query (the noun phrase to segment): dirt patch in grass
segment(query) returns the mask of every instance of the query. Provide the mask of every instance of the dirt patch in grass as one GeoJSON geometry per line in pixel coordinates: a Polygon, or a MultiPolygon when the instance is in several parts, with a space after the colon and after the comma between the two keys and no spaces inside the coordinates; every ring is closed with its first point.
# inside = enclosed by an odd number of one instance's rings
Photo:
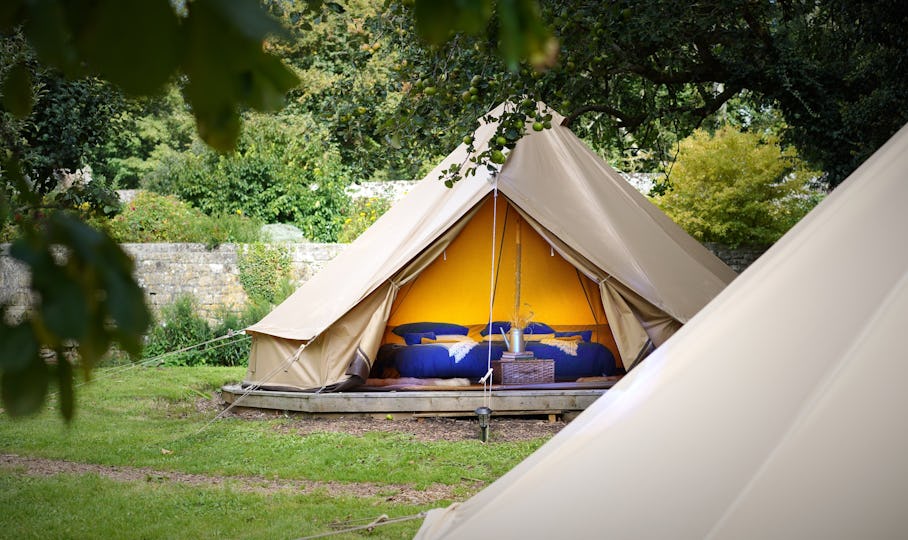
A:
{"type": "MultiPolygon", "coordinates": [[[[278,480],[257,476],[217,476],[158,470],[140,467],[113,466],[4,454],[0,454],[0,468],[31,476],[50,476],[60,474],[92,474],[122,482],[176,483],[199,487],[226,487],[241,492],[270,493],[285,491],[304,494],[322,493],[360,498],[377,498],[389,502],[418,505],[462,498],[464,485],[473,493],[484,487],[485,483],[464,478],[464,484],[456,485],[433,484],[424,489],[417,489],[410,485],[294,480],[278,480]]],[[[457,441],[478,439],[479,429],[476,418],[416,418],[410,415],[374,416],[317,416],[238,407],[226,411],[226,405],[217,395],[209,399],[198,399],[195,403],[196,410],[212,418],[221,413],[226,417],[252,421],[283,419],[274,429],[303,437],[315,433],[342,433],[359,436],[374,432],[397,433],[422,441],[457,441]]],[[[499,442],[525,441],[550,437],[565,426],[561,420],[551,422],[548,417],[492,417],[490,445],[499,442]]]]}
{"type": "MultiPolygon", "coordinates": [[[[359,498],[380,498],[388,502],[418,505],[453,499],[454,486],[434,484],[421,491],[407,485],[289,480],[275,480],[254,476],[212,476],[169,471],[161,471],[148,468],[119,466],[110,466],[22,456],[3,453],[0,457],[0,468],[32,476],[51,476],[59,474],[70,474],[77,475],[92,474],[122,482],[178,483],[196,487],[229,487],[237,491],[268,494],[280,491],[289,491],[300,494],[327,493],[333,496],[347,496],[359,498]]],[[[483,487],[480,483],[475,488],[483,487]]]]}
{"type": "MultiPolygon", "coordinates": [[[[478,439],[479,435],[478,420],[474,417],[415,417],[411,415],[397,414],[389,416],[383,415],[316,415],[250,408],[235,407],[224,413],[223,417],[253,420],[285,419],[277,429],[287,433],[296,433],[303,436],[313,433],[344,433],[359,436],[374,432],[397,433],[410,436],[416,440],[428,442],[435,441],[456,441],[478,439]]],[[[560,419],[551,422],[547,416],[535,417],[493,417],[490,424],[490,443],[524,441],[550,437],[567,425],[560,419]]],[[[226,404],[216,396],[211,399],[199,399],[196,403],[197,411],[213,416],[225,411],[226,404]]]]}

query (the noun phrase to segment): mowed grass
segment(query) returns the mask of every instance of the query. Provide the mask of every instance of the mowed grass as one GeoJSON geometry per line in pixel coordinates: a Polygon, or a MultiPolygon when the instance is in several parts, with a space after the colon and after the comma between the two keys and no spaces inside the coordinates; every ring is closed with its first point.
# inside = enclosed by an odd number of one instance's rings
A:
{"type": "MultiPolygon", "coordinates": [[[[436,483],[452,486],[453,499],[465,498],[476,489],[476,479],[487,484],[505,473],[545,441],[482,444],[477,440],[450,442],[422,442],[403,433],[370,433],[360,436],[341,433],[315,433],[304,436],[282,427],[293,419],[278,417],[266,420],[222,419],[212,422],[216,412],[198,410],[197,401],[209,396],[225,383],[242,379],[244,368],[113,368],[95,371],[94,381],[78,388],[76,418],[68,425],[59,417],[52,399],[47,411],[34,418],[14,420],[0,413],[0,453],[114,466],[147,467],[156,470],[241,478],[251,476],[277,480],[297,480],[387,485],[393,495],[396,483],[423,489],[436,483]]],[[[241,538],[305,536],[329,530],[329,523],[372,519],[383,514],[394,517],[410,515],[451,501],[419,506],[390,503],[382,497],[358,497],[336,493],[296,494],[287,489],[268,493],[238,492],[230,481],[218,488],[152,481],[134,482],[114,481],[91,474],[29,477],[14,469],[0,470],[0,500],[6,509],[0,516],[0,537],[131,537],[162,538],[203,536],[241,538]]],[[[389,538],[410,537],[419,526],[419,520],[377,529],[370,537],[389,538]]]]}
{"type": "MultiPolygon", "coordinates": [[[[297,538],[337,530],[336,522],[355,524],[369,523],[378,515],[409,516],[420,508],[384,504],[381,500],[334,497],[325,494],[304,496],[282,491],[268,496],[235,492],[228,489],[197,488],[176,484],[163,484],[113,481],[93,475],[59,475],[41,478],[0,471],[0,502],[5,510],[0,515],[0,538],[248,538],[252,539],[297,538]]],[[[415,520],[379,527],[369,538],[412,538],[421,523],[415,520]]],[[[360,538],[362,533],[345,533],[332,538],[360,538]]]]}

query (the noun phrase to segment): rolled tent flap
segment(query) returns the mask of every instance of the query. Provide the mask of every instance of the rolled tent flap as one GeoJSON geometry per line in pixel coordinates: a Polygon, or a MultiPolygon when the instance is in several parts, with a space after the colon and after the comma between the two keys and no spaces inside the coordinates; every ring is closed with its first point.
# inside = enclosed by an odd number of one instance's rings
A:
{"type": "Polygon", "coordinates": [[[380,287],[332,325],[324,332],[309,342],[303,342],[253,334],[253,345],[252,358],[244,385],[263,389],[307,391],[329,390],[336,391],[364,382],[368,375],[374,353],[378,347],[387,314],[394,297],[394,288],[389,281],[380,287]],[[371,357],[362,347],[374,348],[371,357]]]}
{"type": "Polygon", "coordinates": [[[604,310],[616,342],[625,369],[629,369],[650,350],[650,344],[659,345],[681,326],[675,319],[620,284],[583,256],[545,228],[531,216],[519,208],[515,207],[525,221],[557,251],[566,260],[591,279],[599,283],[600,293],[604,310]],[[649,329],[653,330],[651,335],[649,329]]]}
{"type": "Polygon", "coordinates": [[[264,389],[306,391],[340,391],[365,383],[382,340],[391,309],[400,287],[414,279],[429,265],[440,256],[466,225],[481,205],[476,205],[473,209],[389,280],[384,283],[324,332],[303,346],[303,342],[283,339],[270,343],[272,336],[261,338],[253,332],[254,346],[253,356],[255,364],[250,363],[250,369],[244,384],[264,389]]]}

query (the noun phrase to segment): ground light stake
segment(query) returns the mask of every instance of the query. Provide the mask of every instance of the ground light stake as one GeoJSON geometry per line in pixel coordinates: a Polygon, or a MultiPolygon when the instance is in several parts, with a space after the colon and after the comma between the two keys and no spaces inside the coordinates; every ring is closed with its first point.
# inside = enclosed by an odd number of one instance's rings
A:
{"type": "Polygon", "coordinates": [[[483,442],[488,442],[489,435],[490,419],[492,412],[492,410],[488,407],[483,406],[476,409],[475,412],[478,416],[480,429],[480,440],[483,442]]]}

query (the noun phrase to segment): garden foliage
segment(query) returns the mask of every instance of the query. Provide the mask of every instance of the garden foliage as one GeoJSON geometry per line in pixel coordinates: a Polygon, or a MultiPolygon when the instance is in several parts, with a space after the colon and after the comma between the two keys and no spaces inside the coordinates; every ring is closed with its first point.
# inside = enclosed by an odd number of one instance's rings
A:
{"type": "Polygon", "coordinates": [[[350,181],[336,149],[326,142],[328,134],[306,115],[265,116],[249,115],[235,154],[220,154],[197,142],[187,152],[165,151],[158,155],[159,163],[145,184],[148,189],[176,196],[209,215],[241,213],[268,223],[292,223],[299,227],[311,241],[335,241],[340,228],[347,203],[344,188],[350,181]]]}
{"type": "Polygon", "coordinates": [[[239,279],[248,297],[254,302],[261,301],[269,303],[276,303],[281,291],[283,283],[289,280],[291,268],[289,254],[279,246],[273,246],[260,243],[254,243],[242,247],[238,255],[239,279]]]}
{"type": "Polygon", "coordinates": [[[99,227],[106,228],[114,240],[121,243],[140,242],[186,242],[203,243],[212,246],[228,242],[253,242],[259,240],[261,222],[238,214],[209,216],[172,196],[165,196],[150,192],[142,191],[128,204],[124,205],[120,213],[112,218],[99,220],[95,222],[99,227]]]}
{"type": "Polygon", "coordinates": [[[182,349],[196,346],[241,330],[246,326],[241,317],[225,312],[218,323],[212,324],[197,313],[197,307],[191,295],[185,295],[180,297],[172,304],[163,308],[159,317],[160,321],[152,330],[148,338],[143,354],[146,359],[160,357],[161,365],[180,366],[194,366],[209,365],[232,366],[243,365],[247,361],[249,352],[249,341],[238,337],[231,337],[183,352],[176,352],[182,349]]]}
{"type": "Polygon", "coordinates": [[[378,219],[382,215],[390,208],[391,202],[387,199],[376,197],[372,197],[367,199],[358,199],[351,202],[351,208],[339,234],[338,241],[344,243],[352,242],[378,219]]]}
{"type": "Polygon", "coordinates": [[[671,187],[665,194],[656,198],[656,202],[670,217],[690,234],[701,241],[722,243],[731,246],[772,244],[819,202],[822,193],[814,187],[819,173],[809,170],[791,149],[783,150],[775,137],[743,132],[725,126],[713,134],[700,130],[681,142],[678,157],[671,170],[671,187]]]}

